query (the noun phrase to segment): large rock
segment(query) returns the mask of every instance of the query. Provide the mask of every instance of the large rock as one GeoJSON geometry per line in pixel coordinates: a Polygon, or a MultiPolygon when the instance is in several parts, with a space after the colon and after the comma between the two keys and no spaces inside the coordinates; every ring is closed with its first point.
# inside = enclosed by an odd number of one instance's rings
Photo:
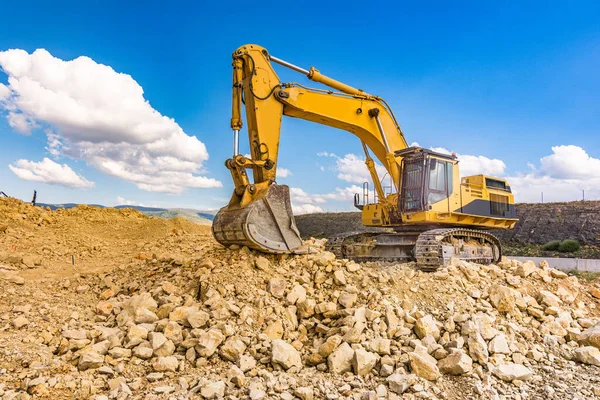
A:
{"type": "Polygon", "coordinates": [[[338,346],[334,352],[329,355],[327,361],[329,372],[339,374],[350,371],[352,368],[352,360],[354,355],[354,351],[348,343],[344,342],[339,346],[338,346]]]}
{"type": "Polygon", "coordinates": [[[579,344],[593,346],[600,349],[600,323],[599,323],[585,330],[578,336],[577,340],[579,344]]]}
{"type": "Polygon", "coordinates": [[[391,353],[391,341],[390,339],[380,338],[374,338],[376,339],[372,339],[369,343],[369,346],[370,350],[375,352],[379,354],[380,355],[390,355],[391,353]]]}
{"type": "Polygon", "coordinates": [[[600,351],[598,348],[591,346],[587,346],[585,347],[577,348],[574,353],[575,360],[583,363],[598,366],[600,366],[600,351]]]}
{"type": "Polygon", "coordinates": [[[420,339],[424,338],[426,336],[432,336],[437,340],[440,336],[440,331],[436,321],[431,315],[427,315],[418,319],[414,327],[415,332],[420,339]]]}
{"type": "Polygon", "coordinates": [[[499,312],[508,313],[512,313],[516,312],[515,295],[515,291],[508,287],[500,285],[494,285],[489,288],[489,299],[491,303],[499,312]]]}
{"type": "Polygon", "coordinates": [[[167,323],[165,327],[163,332],[166,338],[172,341],[176,345],[182,342],[183,340],[183,334],[181,326],[177,323],[172,321],[167,323]]]}
{"type": "Polygon", "coordinates": [[[172,371],[172,372],[176,371],[179,364],[177,358],[173,356],[168,356],[166,357],[160,357],[154,358],[152,362],[152,366],[155,371],[160,372],[172,371]]]}
{"type": "Polygon", "coordinates": [[[148,310],[154,313],[157,311],[157,302],[152,297],[150,293],[142,293],[142,294],[134,296],[125,303],[122,310],[117,317],[117,322],[119,326],[125,326],[129,323],[135,322],[136,316],[139,320],[140,315],[144,315],[147,309],[148,310]]]}
{"type": "Polygon", "coordinates": [[[269,280],[268,284],[267,289],[269,293],[276,298],[280,299],[283,298],[286,286],[286,280],[282,278],[273,278],[269,280]]]}
{"type": "Polygon", "coordinates": [[[301,368],[302,366],[302,362],[301,357],[297,350],[293,346],[282,340],[278,339],[272,342],[272,362],[281,366],[286,370],[294,366],[301,368]]]}
{"type": "Polygon", "coordinates": [[[491,354],[510,354],[509,346],[505,334],[500,333],[491,340],[488,345],[488,349],[491,354]]]}
{"type": "Polygon", "coordinates": [[[378,357],[376,354],[369,352],[363,349],[358,349],[354,351],[354,355],[352,361],[352,366],[355,374],[362,376],[367,375],[373,368],[377,364],[378,357]]]}
{"type": "Polygon", "coordinates": [[[474,323],[476,331],[482,335],[483,339],[488,340],[492,339],[497,334],[497,330],[494,327],[495,319],[487,314],[479,313],[472,316],[472,322],[474,323]]]}
{"type": "Polygon", "coordinates": [[[226,388],[225,382],[221,381],[216,381],[218,382],[213,382],[206,385],[201,388],[200,393],[204,399],[216,399],[223,398],[225,394],[225,386],[226,388]]]}
{"type": "Polygon", "coordinates": [[[198,354],[202,357],[209,357],[213,355],[217,349],[220,344],[224,341],[225,337],[221,331],[217,329],[211,329],[207,332],[203,332],[198,338],[198,342],[194,348],[198,354]]]}
{"type": "Polygon", "coordinates": [[[246,349],[246,344],[240,339],[236,337],[231,337],[226,340],[220,350],[220,355],[224,358],[234,363],[238,361],[239,357],[243,354],[246,349]]]}
{"type": "Polygon", "coordinates": [[[441,372],[445,374],[454,375],[459,375],[467,373],[472,370],[472,359],[466,354],[461,350],[454,349],[450,355],[443,359],[438,362],[438,367],[441,372]]]}
{"type": "Polygon", "coordinates": [[[335,254],[330,252],[324,251],[323,252],[319,252],[312,256],[313,260],[320,266],[327,266],[327,265],[335,260],[335,254]]]}
{"type": "Polygon", "coordinates": [[[534,261],[526,261],[521,264],[516,268],[515,273],[517,275],[521,277],[527,277],[537,270],[537,266],[536,268],[534,261]]]}
{"type": "Polygon", "coordinates": [[[302,286],[298,284],[292,288],[288,294],[286,299],[290,304],[294,304],[299,303],[306,301],[306,289],[302,286]]]}
{"type": "Polygon", "coordinates": [[[272,340],[281,339],[283,336],[284,331],[283,326],[281,320],[277,320],[268,325],[267,327],[264,331],[264,334],[266,334],[268,338],[272,340]]]}
{"type": "Polygon", "coordinates": [[[79,370],[84,371],[84,370],[97,368],[103,364],[104,360],[104,356],[92,351],[90,351],[82,354],[79,360],[78,366],[79,370]]]}
{"type": "Polygon", "coordinates": [[[193,309],[188,313],[187,318],[187,324],[193,328],[201,328],[205,326],[208,322],[211,316],[207,312],[200,310],[193,309]]]}
{"type": "Polygon", "coordinates": [[[333,335],[328,338],[327,338],[325,342],[320,345],[318,349],[318,353],[323,357],[325,358],[329,356],[342,342],[343,341],[341,336],[339,335],[333,335]]]}
{"type": "Polygon", "coordinates": [[[409,388],[418,382],[417,376],[413,374],[403,374],[395,373],[386,378],[390,391],[400,395],[407,391],[409,388]]]}
{"type": "Polygon", "coordinates": [[[418,376],[427,380],[434,381],[438,379],[440,375],[440,372],[437,366],[437,360],[425,352],[410,352],[409,355],[410,367],[412,372],[418,376]]]}
{"type": "Polygon", "coordinates": [[[540,303],[541,303],[548,307],[559,307],[561,302],[561,301],[557,296],[550,292],[549,291],[541,290],[540,293],[540,303]]]}
{"type": "Polygon", "coordinates": [[[526,381],[533,376],[533,372],[523,365],[519,364],[502,364],[492,370],[492,373],[498,378],[508,382],[515,380],[526,381]]]}
{"type": "Polygon", "coordinates": [[[355,293],[348,293],[350,292],[343,291],[338,298],[338,301],[340,305],[341,305],[345,308],[349,308],[353,307],[356,302],[358,298],[357,294],[355,293]]]}
{"type": "Polygon", "coordinates": [[[486,342],[478,332],[473,332],[469,337],[467,342],[470,356],[476,361],[483,365],[488,362],[489,356],[488,347],[486,342]]]}

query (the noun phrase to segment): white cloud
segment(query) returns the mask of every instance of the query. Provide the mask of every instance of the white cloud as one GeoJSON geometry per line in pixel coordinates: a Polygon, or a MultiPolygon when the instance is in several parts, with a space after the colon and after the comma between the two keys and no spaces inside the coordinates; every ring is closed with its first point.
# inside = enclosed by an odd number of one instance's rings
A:
{"type": "Polygon", "coordinates": [[[16,131],[21,134],[27,135],[31,135],[31,128],[37,125],[29,118],[25,115],[21,113],[9,112],[7,118],[9,125],[16,131]]]}
{"type": "Polygon", "coordinates": [[[303,214],[316,213],[320,213],[324,211],[321,207],[313,205],[314,204],[292,204],[292,208],[293,212],[296,215],[303,214]]]}
{"type": "MultiPolygon", "coordinates": [[[[366,181],[371,182],[371,176],[365,164],[365,158],[352,153],[347,154],[343,157],[339,157],[332,153],[323,152],[317,154],[320,155],[324,154],[328,157],[335,158],[335,165],[330,168],[337,173],[337,178],[352,183],[359,183],[361,184],[366,181]]],[[[387,172],[383,166],[377,162],[375,162],[375,168],[381,180],[387,172]]],[[[322,166],[320,170],[325,170],[322,166]]]]}
{"type": "Polygon", "coordinates": [[[552,147],[553,154],[541,158],[541,171],[551,177],[561,179],[573,179],[600,178],[600,160],[589,156],[583,148],[573,145],[562,145],[552,147]]]}
{"type": "Polygon", "coordinates": [[[157,112],[144,97],[143,88],[129,75],[116,72],[111,67],[97,63],[86,56],[67,62],[53,56],[47,50],[39,49],[30,54],[22,50],[11,50],[0,52],[0,66],[9,78],[8,94],[5,86],[0,89],[1,107],[8,111],[7,119],[12,127],[20,133],[28,134],[40,124],[52,126],[54,131],[46,131],[48,138],[48,151],[55,156],[61,155],[84,160],[90,165],[105,173],[134,183],[142,190],[176,193],[181,193],[187,188],[213,188],[222,186],[220,181],[198,175],[206,173],[201,166],[208,158],[208,153],[204,144],[194,136],[188,136],[175,121],[157,112]]]}
{"type": "Polygon", "coordinates": [[[0,83],[0,102],[4,100],[9,97],[10,93],[10,89],[5,85],[0,83]]]}
{"type": "Polygon", "coordinates": [[[589,156],[582,147],[571,145],[552,146],[552,154],[541,158],[539,167],[531,163],[527,163],[529,172],[506,178],[512,188],[517,202],[540,202],[543,192],[544,202],[574,201],[583,199],[583,190],[587,199],[600,200],[600,160],[589,156]]]}
{"type": "Polygon", "coordinates": [[[117,205],[138,205],[138,203],[134,201],[130,200],[128,200],[118,195],[116,199],[117,205]]]}
{"type": "MultiPolygon", "coordinates": [[[[495,176],[500,176],[504,174],[507,165],[500,159],[492,159],[482,156],[456,154],[459,161],[459,169],[461,177],[481,174],[495,176]]],[[[444,154],[452,154],[451,150],[441,147],[431,147],[430,150],[444,154]]]]}
{"type": "Polygon", "coordinates": [[[322,151],[317,153],[317,156],[322,157],[337,157],[335,153],[330,153],[326,151],[322,151]]]}
{"type": "Polygon", "coordinates": [[[318,203],[322,204],[326,201],[319,195],[311,195],[305,192],[302,188],[292,187],[290,189],[290,198],[292,203],[299,204],[311,204],[318,203]]]}
{"type": "Polygon", "coordinates": [[[15,162],[15,165],[9,165],[10,170],[21,179],[32,181],[64,186],[72,188],[90,188],[95,186],[95,184],[87,180],[82,176],[77,174],[66,164],[61,165],[45,157],[41,162],[35,162],[22,159],[15,162]]]}
{"type": "Polygon", "coordinates": [[[279,167],[281,168],[277,168],[277,176],[284,179],[288,177],[293,175],[293,174],[289,169],[279,167]]]}

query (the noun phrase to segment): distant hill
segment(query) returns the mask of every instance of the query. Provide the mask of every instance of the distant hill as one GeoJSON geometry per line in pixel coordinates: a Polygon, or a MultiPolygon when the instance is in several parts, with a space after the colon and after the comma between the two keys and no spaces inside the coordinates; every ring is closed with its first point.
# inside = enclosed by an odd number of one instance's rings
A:
{"type": "MultiPolygon", "coordinates": [[[[210,211],[204,210],[187,209],[177,208],[172,209],[131,205],[118,205],[113,207],[116,209],[131,208],[139,211],[146,215],[166,219],[172,219],[177,217],[181,217],[198,224],[203,225],[211,225],[215,215],[210,211]]],[[[53,210],[61,208],[67,209],[75,207],[81,204],[71,203],[57,204],[37,203],[38,206],[44,207],[48,207],[53,210]]],[[[88,204],[89,206],[93,206],[101,208],[107,208],[106,206],[95,204],[88,204]]]]}

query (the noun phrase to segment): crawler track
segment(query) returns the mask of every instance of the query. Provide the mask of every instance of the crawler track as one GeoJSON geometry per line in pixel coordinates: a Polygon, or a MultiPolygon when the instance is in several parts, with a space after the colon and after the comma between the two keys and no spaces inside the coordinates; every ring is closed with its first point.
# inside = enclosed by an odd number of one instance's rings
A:
{"type": "Polygon", "coordinates": [[[377,233],[351,233],[330,238],[327,244],[327,250],[333,252],[337,257],[350,259],[361,262],[368,261],[403,262],[416,261],[418,268],[424,271],[434,271],[443,266],[449,265],[452,257],[472,262],[487,264],[498,262],[501,257],[501,246],[499,240],[493,235],[484,231],[460,228],[443,228],[419,232],[377,233]]]}

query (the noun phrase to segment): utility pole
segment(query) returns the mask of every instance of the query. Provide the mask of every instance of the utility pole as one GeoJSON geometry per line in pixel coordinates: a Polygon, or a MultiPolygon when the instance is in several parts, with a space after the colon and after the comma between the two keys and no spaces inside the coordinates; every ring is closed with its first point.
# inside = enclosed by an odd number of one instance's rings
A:
{"type": "Polygon", "coordinates": [[[37,191],[35,189],[34,192],[32,201],[32,205],[35,206],[36,206],[37,191]]]}

